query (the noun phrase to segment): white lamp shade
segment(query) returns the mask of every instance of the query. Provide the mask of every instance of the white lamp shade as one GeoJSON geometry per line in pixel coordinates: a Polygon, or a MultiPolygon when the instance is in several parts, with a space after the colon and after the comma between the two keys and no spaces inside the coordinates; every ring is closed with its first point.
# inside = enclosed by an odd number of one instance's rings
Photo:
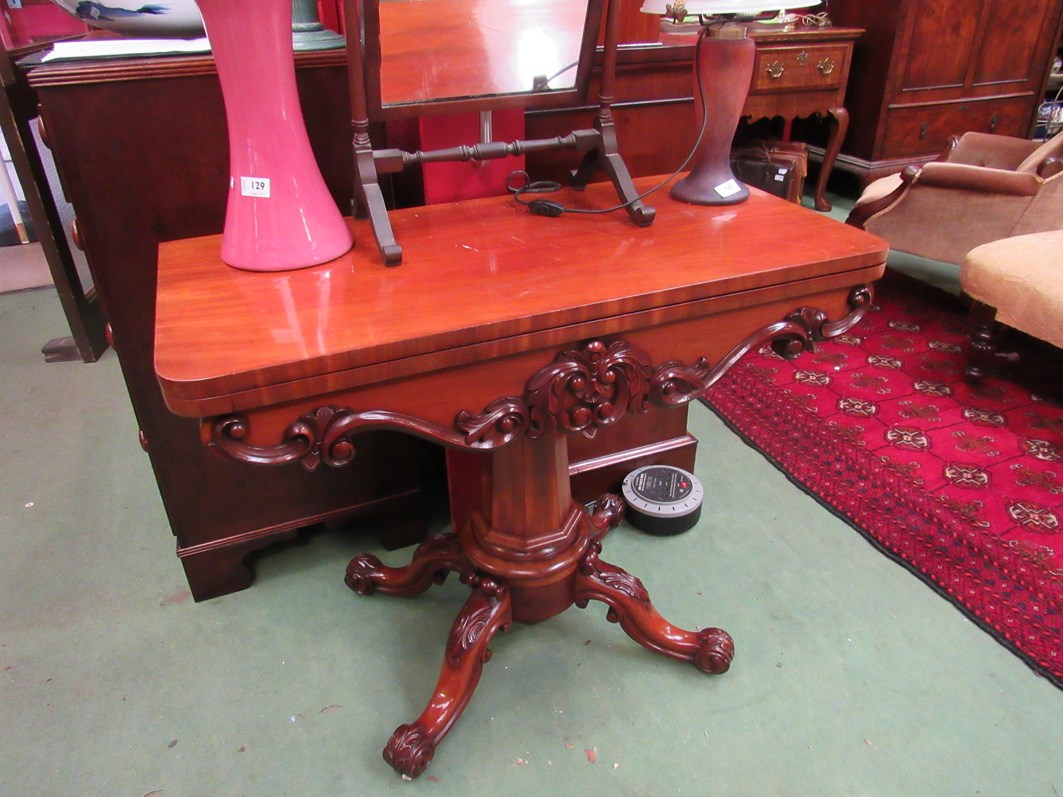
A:
{"type": "MultiPolygon", "coordinates": [[[[693,16],[723,14],[755,14],[759,12],[788,9],[806,8],[818,5],[821,0],[686,0],[685,7],[687,14],[693,16]]],[[[673,4],[670,0],[644,0],[641,11],[645,13],[663,15],[667,12],[666,7],[673,4]]]]}

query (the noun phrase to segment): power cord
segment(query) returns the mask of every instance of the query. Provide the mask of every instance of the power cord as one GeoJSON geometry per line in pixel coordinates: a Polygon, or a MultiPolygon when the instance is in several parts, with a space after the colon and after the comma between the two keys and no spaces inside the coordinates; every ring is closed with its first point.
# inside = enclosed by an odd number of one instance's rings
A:
{"type": "MultiPolygon", "coordinates": [[[[568,207],[552,200],[544,199],[524,199],[525,194],[553,193],[562,189],[562,185],[555,181],[532,181],[527,172],[522,170],[513,171],[506,177],[506,189],[512,193],[515,201],[524,206],[534,215],[557,217],[565,213],[592,215],[606,214],[625,209],[665,187],[684,171],[698,149],[707,129],[708,117],[708,106],[703,102],[701,123],[698,135],[691,149],[680,165],[666,178],[660,183],[626,202],[605,209],[591,209],[568,207]],[[520,183],[514,183],[515,178],[523,178],[520,183]]],[[[697,42],[694,59],[695,65],[700,62],[700,53],[704,36],[700,35],[697,42]]],[[[696,80],[698,95],[703,97],[702,75],[695,66],[696,80]]]]}

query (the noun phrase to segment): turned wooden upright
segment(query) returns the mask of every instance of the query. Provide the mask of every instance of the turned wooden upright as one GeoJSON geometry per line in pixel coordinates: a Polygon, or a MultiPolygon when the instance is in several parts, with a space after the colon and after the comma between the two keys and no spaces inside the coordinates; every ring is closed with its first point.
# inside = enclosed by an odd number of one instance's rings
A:
{"type": "MultiPolygon", "coordinates": [[[[667,411],[697,398],[744,352],[770,343],[784,357],[851,327],[871,305],[870,285],[883,271],[887,246],[875,237],[755,190],[747,203],[721,209],[684,205],[657,194],[657,219],[651,227],[637,227],[623,214],[546,219],[530,215],[506,197],[396,212],[391,217],[407,253],[401,268],[383,266],[366,223],[354,222],[355,250],[330,264],[290,273],[254,274],[230,269],[220,261],[218,236],[163,244],[160,250],[155,370],[170,409],[201,420],[204,444],[248,464],[297,468],[342,467],[357,458],[358,431],[383,428],[400,430],[447,445],[453,532],[424,541],[406,567],[387,567],[371,553],[356,557],[347,567],[346,583],[358,593],[417,594],[455,571],[472,591],[451,630],[437,687],[420,718],[395,730],[383,756],[406,777],[420,775],[473,694],[495,633],[517,622],[538,622],[593,600],[607,604],[607,616],[644,647],[713,673],[726,671],[734,644],[721,629],[682,630],[658,615],[641,580],[600,558],[603,536],[622,519],[623,502],[607,494],[590,510],[571,499],[567,444],[620,422],[639,423],[652,407],[667,411]]],[[[612,205],[612,187],[594,185],[563,200],[589,207],[612,205]]]]}

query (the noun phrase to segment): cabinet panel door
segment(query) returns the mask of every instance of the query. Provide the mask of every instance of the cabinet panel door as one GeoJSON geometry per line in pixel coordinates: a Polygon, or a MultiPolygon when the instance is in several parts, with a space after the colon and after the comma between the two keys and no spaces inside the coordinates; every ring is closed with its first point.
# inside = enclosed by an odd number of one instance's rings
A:
{"type": "Polygon", "coordinates": [[[1042,49],[1041,38],[1046,28],[1046,12],[1055,4],[1054,0],[1028,0],[1018,4],[1010,0],[989,0],[987,7],[988,17],[984,42],[978,55],[974,76],[974,85],[1021,83],[1031,80],[1040,80],[1043,65],[1040,60],[1034,62],[1032,55],[1042,49]]]}
{"type": "Polygon", "coordinates": [[[979,13],[969,0],[919,0],[913,4],[906,70],[901,88],[905,91],[963,86],[979,21],[979,13]]]}

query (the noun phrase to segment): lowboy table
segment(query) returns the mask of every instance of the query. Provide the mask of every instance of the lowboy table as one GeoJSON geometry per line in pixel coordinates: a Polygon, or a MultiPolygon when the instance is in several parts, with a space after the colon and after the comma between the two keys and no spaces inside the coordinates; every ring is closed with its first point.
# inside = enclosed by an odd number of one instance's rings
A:
{"type": "MultiPolygon", "coordinates": [[[[420,775],[475,690],[493,635],[517,622],[535,623],[593,599],[607,604],[608,618],[649,649],[715,674],[728,670],[735,649],[728,633],[712,627],[696,632],[675,628],[655,611],[640,580],[600,558],[603,536],[622,519],[623,505],[616,496],[603,496],[591,511],[570,498],[567,455],[570,435],[591,436],[625,416],[637,419],[651,406],[678,407],[700,396],[744,352],[771,342],[779,353],[795,357],[805,346],[848,330],[870,306],[870,283],[882,275],[887,246],[878,238],[755,190],[747,203],[718,208],[684,205],[654,194],[657,216],[652,227],[636,228],[624,214],[536,218],[505,197],[393,212],[391,221],[407,255],[399,269],[382,266],[367,222],[352,221],[357,247],[336,261],[305,270],[275,274],[238,272],[221,262],[219,236],[168,242],[160,246],[155,361],[162,392],[173,413],[200,418],[205,445],[250,464],[309,468],[342,466],[357,457],[358,431],[394,428],[447,446],[453,532],[421,543],[407,567],[387,567],[369,553],[356,557],[347,568],[346,583],[358,593],[416,594],[456,571],[472,592],[450,631],[438,684],[421,717],[394,731],[383,756],[401,775],[420,775]]],[[[607,207],[616,201],[612,186],[597,185],[564,199],[571,205],[607,207]]]]}

